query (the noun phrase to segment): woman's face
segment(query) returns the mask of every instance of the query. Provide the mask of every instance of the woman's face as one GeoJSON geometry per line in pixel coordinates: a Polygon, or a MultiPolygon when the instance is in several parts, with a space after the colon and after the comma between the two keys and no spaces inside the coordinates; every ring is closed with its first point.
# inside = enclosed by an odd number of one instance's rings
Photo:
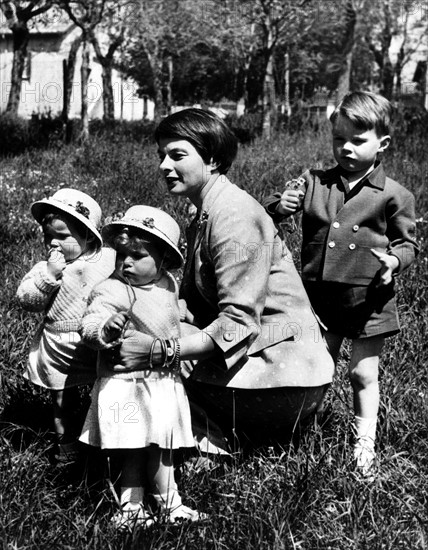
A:
{"type": "Polygon", "coordinates": [[[212,175],[215,167],[212,163],[206,164],[194,146],[188,140],[179,140],[175,138],[162,138],[159,142],[159,147],[158,151],[160,159],[160,168],[164,176],[168,189],[171,194],[189,197],[197,197],[212,175]]]}

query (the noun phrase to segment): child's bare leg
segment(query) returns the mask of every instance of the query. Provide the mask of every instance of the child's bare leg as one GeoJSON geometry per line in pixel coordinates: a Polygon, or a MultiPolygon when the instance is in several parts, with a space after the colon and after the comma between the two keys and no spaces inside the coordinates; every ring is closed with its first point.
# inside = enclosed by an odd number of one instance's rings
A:
{"type": "Polygon", "coordinates": [[[199,521],[206,516],[182,504],[181,496],[179,495],[174,477],[174,473],[172,451],[165,449],[161,449],[153,445],[148,448],[147,474],[149,484],[151,484],[153,491],[153,496],[159,507],[164,513],[165,519],[172,522],[185,520],[192,521],[199,521]]]}
{"type": "Polygon", "coordinates": [[[349,368],[349,374],[354,394],[354,411],[356,415],[365,418],[372,418],[377,416],[379,405],[379,385],[378,381],[379,359],[385,339],[381,336],[375,336],[375,337],[353,340],[352,353],[349,368]]]}
{"type": "Polygon", "coordinates": [[[51,390],[53,404],[54,422],[54,427],[57,438],[58,448],[56,459],[60,462],[65,462],[74,461],[78,458],[80,449],[77,439],[80,432],[80,427],[76,422],[76,407],[79,401],[79,394],[77,386],[60,390],[51,390]]]}
{"type": "Polygon", "coordinates": [[[121,491],[120,502],[122,506],[128,503],[139,505],[143,502],[143,476],[145,468],[145,449],[125,449],[122,453],[122,465],[120,481],[121,487],[121,491]]]}
{"type": "Polygon", "coordinates": [[[147,455],[146,472],[149,485],[155,495],[158,494],[163,496],[170,494],[177,489],[174,476],[173,460],[171,451],[152,445],[146,449],[147,455]]]}
{"type": "Polygon", "coordinates": [[[379,360],[384,342],[382,335],[369,338],[353,340],[353,346],[349,370],[350,379],[353,389],[356,439],[355,454],[357,465],[364,474],[369,474],[375,458],[375,451],[376,425],[379,406],[379,384],[378,380],[379,360]]]}
{"type": "Polygon", "coordinates": [[[132,529],[137,525],[144,527],[151,525],[152,521],[144,507],[144,497],[143,480],[146,463],[146,449],[141,448],[139,449],[124,449],[120,454],[122,461],[120,498],[121,510],[116,513],[111,520],[117,529],[132,529]]]}
{"type": "Polygon", "coordinates": [[[74,413],[77,402],[78,396],[77,388],[67,388],[63,390],[52,390],[51,392],[53,404],[54,420],[54,425],[55,431],[59,439],[64,442],[68,442],[75,439],[78,431],[74,425],[74,413]]]}

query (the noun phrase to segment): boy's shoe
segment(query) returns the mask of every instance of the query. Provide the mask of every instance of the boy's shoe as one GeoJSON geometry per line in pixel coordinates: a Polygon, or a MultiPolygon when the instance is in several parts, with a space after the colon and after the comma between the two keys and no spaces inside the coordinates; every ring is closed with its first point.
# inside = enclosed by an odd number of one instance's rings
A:
{"type": "Polygon", "coordinates": [[[142,504],[135,504],[127,503],[119,511],[114,514],[110,521],[116,529],[131,531],[137,528],[148,528],[154,523],[152,518],[148,511],[144,508],[142,504]]]}
{"type": "Polygon", "coordinates": [[[375,479],[376,467],[376,454],[374,449],[372,445],[368,445],[362,438],[357,441],[354,447],[354,457],[355,471],[363,478],[368,481],[372,481],[375,479]]]}

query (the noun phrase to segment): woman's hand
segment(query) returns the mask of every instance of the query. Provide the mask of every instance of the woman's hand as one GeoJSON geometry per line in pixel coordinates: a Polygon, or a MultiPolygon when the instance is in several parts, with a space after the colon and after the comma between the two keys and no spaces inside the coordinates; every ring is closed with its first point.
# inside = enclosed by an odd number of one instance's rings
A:
{"type": "Polygon", "coordinates": [[[122,343],[119,349],[120,355],[120,362],[125,368],[125,370],[143,370],[150,367],[149,358],[150,349],[153,342],[153,337],[133,329],[128,329],[124,331],[122,343]]]}

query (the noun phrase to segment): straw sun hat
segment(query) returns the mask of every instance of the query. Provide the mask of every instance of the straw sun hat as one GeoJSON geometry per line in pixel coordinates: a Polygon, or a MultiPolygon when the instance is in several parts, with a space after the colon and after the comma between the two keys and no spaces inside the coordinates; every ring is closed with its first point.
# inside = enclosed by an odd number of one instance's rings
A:
{"type": "Polygon", "coordinates": [[[178,247],[180,235],[180,230],[178,225],[174,219],[168,214],[160,209],[144,205],[135,205],[128,209],[123,216],[117,218],[113,218],[110,222],[107,218],[105,225],[102,230],[103,237],[107,243],[111,244],[112,239],[116,236],[122,227],[130,227],[138,229],[144,232],[155,236],[166,245],[172,261],[171,269],[179,267],[183,264],[183,257],[178,247]]]}
{"type": "Polygon", "coordinates": [[[84,192],[74,189],[62,188],[50,197],[34,202],[31,207],[31,212],[36,221],[41,223],[47,212],[51,212],[53,209],[57,211],[66,213],[76,219],[82,224],[95,236],[98,241],[100,246],[102,246],[102,238],[99,230],[102,214],[101,209],[97,202],[84,192]]]}

